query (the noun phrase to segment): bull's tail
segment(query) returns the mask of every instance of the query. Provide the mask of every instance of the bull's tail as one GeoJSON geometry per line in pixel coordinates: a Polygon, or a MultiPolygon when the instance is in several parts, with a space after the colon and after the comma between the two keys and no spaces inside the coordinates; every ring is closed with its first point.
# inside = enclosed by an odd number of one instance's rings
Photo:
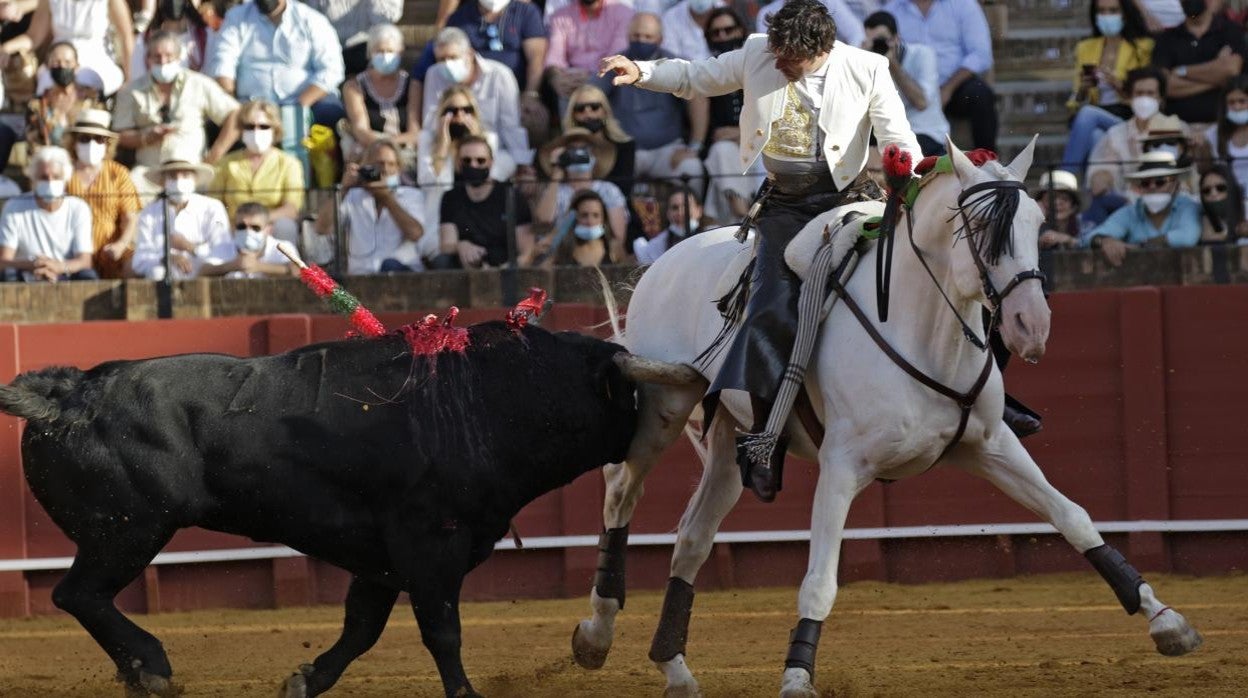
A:
{"type": "Polygon", "coordinates": [[[82,374],[81,370],[70,368],[58,368],[19,376],[11,385],[0,385],[0,411],[31,421],[54,421],[62,414],[59,397],[74,389],[77,385],[82,374]]]}
{"type": "Polygon", "coordinates": [[[613,335],[610,341],[624,345],[624,331],[620,322],[621,318],[616,300],[609,281],[600,269],[595,267],[604,299],[604,304],[608,313],[608,323],[612,329],[613,335]]]}

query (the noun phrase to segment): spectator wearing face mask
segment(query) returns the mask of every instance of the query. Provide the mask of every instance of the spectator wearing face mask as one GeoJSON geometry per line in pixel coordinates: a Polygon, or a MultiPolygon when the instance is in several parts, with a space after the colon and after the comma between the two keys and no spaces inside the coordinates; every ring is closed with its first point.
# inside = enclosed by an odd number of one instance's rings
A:
{"type": "MultiPolygon", "coordinates": [[[[507,65],[521,88],[521,123],[532,133],[547,128],[550,115],[539,97],[548,46],[548,33],[540,10],[534,3],[521,0],[466,0],[451,10],[443,26],[459,28],[464,31],[477,55],[507,65]]],[[[414,87],[422,87],[428,72],[436,63],[433,44],[428,44],[412,71],[414,87]]]]}
{"type": "Polygon", "coordinates": [[[1186,126],[1179,118],[1160,113],[1167,79],[1158,68],[1149,67],[1129,71],[1124,84],[1124,94],[1129,96],[1133,116],[1109,129],[1091,153],[1086,177],[1090,191],[1094,197],[1110,192],[1124,192],[1126,188],[1126,174],[1143,152],[1142,141],[1149,131],[1186,131],[1186,126]]]}
{"type": "Polygon", "coordinates": [[[82,199],[90,206],[92,215],[93,267],[101,278],[112,279],[124,277],[133,249],[137,216],[140,206],[138,195],[128,170],[112,159],[118,135],[109,129],[110,114],[102,110],[85,110],[79,116],[79,120],[68,129],[65,144],[73,162],[74,172],[67,184],[67,193],[82,199]]]}
{"type": "Polygon", "coordinates": [[[529,166],[533,160],[527,133],[520,123],[519,89],[513,73],[503,64],[477,56],[463,30],[448,28],[439,33],[435,41],[435,55],[440,63],[427,74],[424,86],[422,125],[436,124],[435,109],[439,98],[446,89],[454,85],[463,85],[472,91],[477,103],[475,117],[485,129],[496,132],[501,140],[501,147],[518,166],[529,166]]]}
{"type": "Polygon", "coordinates": [[[153,196],[159,192],[159,187],[148,186],[145,171],[162,163],[162,153],[175,145],[183,152],[190,153],[210,164],[218,162],[240,136],[237,123],[238,102],[213,80],[184,66],[181,59],[184,49],[181,37],[171,32],[160,31],[153,34],[145,44],[147,72],[125,87],[116,97],[112,128],[119,133],[119,145],[135,150],[136,167],[131,173],[141,194],[153,196]],[[205,124],[220,125],[219,135],[206,153],[205,124]]]}
{"type": "MultiPolygon", "coordinates": [[[[661,48],[672,56],[692,61],[708,59],[711,55],[704,39],[704,33],[709,13],[714,9],[725,6],[724,0],[681,0],[662,13],[662,25],[659,33],[662,38],[661,48]]],[[[630,41],[635,41],[630,35],[630,41]]]]}
{"type": "Polygon", "coordinates": [[[1153,56],[1153,65],[1167,71],[1166,92],[1168,112],[1191,124],[1207,124],[1217,119],[1219,90],[1227,81],[1243,72],[1248,50],[1243,28],[1234,26],[1221,14],[1222,0],[1182,0],[1185,23],[1159,34],[1153,56]]]}
{"type": "Polygon", "coordinates": [[[400,21],[404,9],[402,0],[304,0],[308,6],[324,15],[335,29],[342,49],[342,59],[346,75],[354,75],[365,70],[369,64],[367,46],[371,28],[400,21]]]}
{"type": "Polygon", "coordinates": [[[1124,81],[1129,71],[1149,65],[1154,45],[1134,0],[1094,0],[1089,6],[1092,36],[1076,44],[1074,90],[1067,106],[1073,113],[1070,129],[1071,133],[1063,154],[1062,167],[1071,173],[1082,172],[1086,166],[1089,154],[1107,130],[1132,115],[1129,100],[1124,97],[1124,81]]]}
{"type": "Polygon", "coordinates": [[[170,279],[194,278],[205,265],[222,263],[235,256],[236,252],[225,208],[219,200],[196,193],[211,181],[214,169],[193,160],[194,156],[173,151],[160,165],[147,171],[147,178],[162,188],[164,196],[146,206],[139,214],[135,251],[131,261],[131,273],[136,276],[158,280],[166,277],[164,241],[166,228],[170,230],[170,279]],[[172,215],[173,220],[166,226],[167,215],[172,215]]]}
{"type": "Polygon", "coordinates": [[[702,207],[695,193],[687,187],[677,187],[668,195],[666,209],[667,227],[650,239],[639,238],[633,241],[633,249],[638,265],[652,264],[669,249],[686,238],[701,231],[702,207]]]}
{"type": "Polygon", "coordinates": [[[1089,233],[1088,243],[1092,248],[1101,250],[1106,261],[1113,267],[1120,266],[1131,248],[1143,247],[1188,247],[1196,245],[1201,235],[1201,213],[1199,203],[1179,191],[1178,175],[1185,173],[1188,169],[1179,166],[1171,153],[1154,151],[1142,155],[1137,168],[1127,176],[1138,196],[1138,200],[1117,210],[1104,222],[1089,233]]]}
{"type": "Polygon", "coordinates": [[[1199,189],[1202,212],[1202,225],[1201,244],[1210,244],[1229,242],[1248,246],[1248,223],[1245,219],[1245,204],[1244,191],[1237,182],[1231,171],[1225,164],[1215,163],[1201,175],[1199,189]]]}
{"type": "MultiPolygon", "coordinates": [[[[347,236],[347,270],[350,275],[421,271],[425,269],[423,258],[436,255],[436,236],[426,236],[424,221],[425,202],[420,190],[402,184],[400,175],[399,148],[388,139],[378,139],[367,148],[360,163],[346,165],[340,188],[345,192],[339,205],[338,216],[342,229],[338,232],[347,236]]],[[[326,197],[321,204],[316,223],[316,232],[326,236],[334,234],[334,199],[326,197]]]]}
{"type": "MultiPolygon", "coordinates": [[[[360,151],[382,136],[389,138],[406,151],[405,159],[413,159],[420,131],[420,102],[411,95],[409,74],[400,67],[404,43],[401,31],[394,24],[380,24],[370,29],[367,42],[368,67],[343,85],[342,94],[350,126],[350,133],[360,151]]],[[[354,153],[346,158],[353,161],[359,153],[354,153]]]]}
{"type": "Polygon", "coordinates": [[[469,136],[459,142],[457,149],[455,185],[442,199],[439,232],[441,252],[461,268],[498,268],[508,265],[510,252],[507,238],[508,206],[507,197],[512,197],[511,207],[515,226],[517,262],[522,266],[527,265],[533,253],[532,215],[523,197],[509,187],[496,183],[490,176],[493,160],[491,146],[482,136],[469,136]]]}
{"type": "Polygon", "coordinates": [[[1141,148],[1143,153],[1154,151],[1163,151],[1174,156],[1180,167],[1185,167],[1189,170],[1178,177],[1180,185],[1180,191],[1186,194],[1194,196],[1198,190],[1198,176],[1194,170],[1191,152],[1192,148],[1191,142],[1183,130],[1151,130],[1141,138],[1141,148]]]}
{"type": "Polygon", "coordinates": [[[180,62],[184,68],[193,71],[201,71],[205,63],[211,31],[200,12],[190,0],[160,0],[155,6],[155,12],[150,23],[137,37],[130,67],[130,82],[148,73],[147,47],[158,33],[170,32],[178,37],[183,48],[180,62]]]}
{"type": "Polygon", "coordinates": [[[25,281],[97,280],[98,276],[91,266],[92,246],[92,222],[90,208],[81,199],[66,194],[66,184],[73,170],[68,153],[58,146],[47,146],[35,152],[27,173],[33,185],[32,195],[13,198],[6,202],[0,216],[0,269],[6,276],[15,275],[25,281]]]}
{"type": "Polygon", "coordinates": [[[1204,135],[1213,158],[1229,162],[1240,190],[1248,189],[1248,76],[1239,76],[1227,82],[1222,92],[1217,122],[1209,127],[1204,135]]]}
{"type": "Polygon", "coordinates": [[[636,176],[636,143],[616,117],[612,106],[605,93],[594,83],[586,83],[572,92],[561,123],[562,130],[566,132],[573,128],[583,129],[608,142],[613,146],[615,154],[614,163],[604,179],[616,185],[626,198],[630,196],[636,176]]]}
{"type": "Polygon", "coordinates": [[[96,108],[99,104],[97,89],[77,83],[75,77],[78,71],[77,51],[70,42],[57,42],[49,51],[46,63],[54,83],[29,102],[27,113],[26,140],[32,150],[36,147],[61,143],[67,127],[76,122],[78,114],[83,110],[96,108]]]}
{"type": "Polygon", "coordinates": [[[205,277],[222,276],[230,278],[264,278],[298,275],[298,270],[278,248],[277,241],[272,235],[272,225],[267,207],[257,202],[246,202],[239,206],[234,218],[235,222],[233,236],[235,253],[232,258],[220,263],[205,263],[198,274],[205,277]]]}
{"type": "Polygon", "coordinates": [[[243,149],[227,154],[217,165],[211,191],[222,199],[231,215],[236,214],[238,206],[245,202],[256,201],[269,207],[276,238],[292,242],[298,241],[298,222],[304,202],[305,180],[302,165],[298,159],[274,146],[282,140],[282,125],[275,104],[254,100],[240,108],[238,118],[243,149]]]}
{"type": "MultiPolygon", "coordinates": [[[[634,170],[634,176],[669,182],[683,177],[696,178],[694,186],[701,188],[702,165],[699,156],[707,128],[706,111],[699,112],[691,128],[688,143],[684,136],[687,102],[671,94],[614,86],[609,74],[594,80],[593,84],[607,95],[613,113],[626,133],[631,135],[636,148],[634,170]]],[[[659,47],[664,31],[658,16],[648,13],[637,13],[631,20],[629,30],[630,43],[623,55],[635,61],[670,59],[672,55],[659,47]]],[[[592,104],[583,95],[574,102],[569,102],[570,109],[576,110],[592,104]]]]}
{"type": "Polygon", "coordinates": [[[75,59],[90,67],[98,77],[101,96],[107,97],[116,92],[130,78],[127,74],[133,49],[134,33],[130,12],[125,0],[38,0],[27,33],[10,40],[0,46],[0,69],[6,66],[11,55],[27,51],[39,51],[45,43],[70,43],[75,51],[75,59]],[[108,49],[112,29],[111,42],[118,60],[114,60],[108,49]]]}
{"type": "MultiPolygon", "coordinates": [[[[741,220],[747,213],[749,206],[765,175],[762,158],[754,159],[745,175],[741,171],[740,143],[741,137],[739,124],[744,103],[744,91],[738,90],[727,94],[708,98],[698,97],[690,101],[690,115],[704,109],[707,114],[707,129],[709,144],[704,146],[705,154],[703,164],[708,174],[705,201],[705,212],[711,219],[724,223],[741,220]]],[[[712,56],[719,56],[742,47],[748,32],[742,18],[732,8],[718,8],[709,12],[704,39],[712,56]]]]}
{"type": "MultiPolygon", "coordinates": [[[[624,256],[624,240],[629,220],[628,201],[616,185],[603,179],[613,166],[614,148],[610,143],[579,127],[568,130],[559,138],[545,145],[539,155],[539,160],[550,180],[533,209],[534,221],[550,225],[570,210],[573,197],[582,191],[593,191],[604,203],[611,233],[606,242],[612,259],[621,260],[624,256]]],[[[558,244],[548,244],[548,249],[558,249],[558,244]]]]}
{"type": "Polygon", "coordinates": [[[607,205],[597,192],[587,189],[576,193],[569,203],[568,213],[557,227],[556,239],[551,241],[554,250],[553,261],[556,266],[570,266],[593,267],[613,263],[619,259],[612,254],[614,246],[611,241],[623,235],[614,231],[607,205]]]}

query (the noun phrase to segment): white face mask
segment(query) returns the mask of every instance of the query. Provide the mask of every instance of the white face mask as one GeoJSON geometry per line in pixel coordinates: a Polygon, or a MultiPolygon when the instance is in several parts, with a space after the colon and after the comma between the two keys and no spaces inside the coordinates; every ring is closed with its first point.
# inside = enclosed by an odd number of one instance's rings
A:
{"type": "Polygon", "coordinates": [[[1226,113],[1227,120],[1236,125],[1243,125],[1248,124],[1248,110],[1228,110],[1226,113]]]}
{"type": "Polygon", "coordinates": [[[689,7],[692,12],[696,14],[703,14],[710,11],[716,4],[717,0],[689,0],[689,7]]]}
{"type": "Polygon", "coordinates": [[[267,242],[267,234],[263,231],[256,231],[249,229],[240,230],[235,233],[234,240],[237,249],[241,252],[257,254],[264,250],[267,242]]]}
{"type": "Polygon", "coordinates": [[[510,0],[478,0],[479,6],[487,12],[491,13],[500,11],[509,4],[510,0]]]}
{"type": "Polygon", "coordinates": [[[45,201],[49,201],[61,198],[65,191],[66,181],[54,179],[52,180],[38,180],[35,185],[34,189],[37,197],[45,201]]]}
{"type": "Polygon", "coordinates": [[[1146,120],[1158,113],[1160,104],[1158,99],[1150,96],[1139,96],[1132,99],[1131,104],[1132,110],[1135,116],[1142,120],[1146,120]]]}
{"type": "Polygon", "coordinates": [[[101,164],[105,156],[107,149],[107,144],[92,141],[85,143],[77,143],[75,147],[77,157],[79,161],[93,167],[101,164]]]}
{"type": "Polygon", "coordinates": [[[469,77],[470,69],[468,62],[465,58],[452,58],[443,61],[444,69],[452,83],[460,83],[469,77]]]}
{"type": "Polygon", "coordinates": [[[272,147],[274,131],[271,128],[266,130],[244,130],[242,134],[242,140],[246,148],[249,152],[258,154],[266,152],[272,147]]]}
{"type": "Polygon", "coordinates": [[[197,187],[197,180],[192,176],[184,176],[180,177],[173,177],[166,179],[165,188],[165,192],[169,200],[176,205],[183,203],[188,200],[190,194],[194,193],[197,187]]]}
{"type": "Polygon", "coordinates": [[[156,82],[163,84],[167,84],[173,82],[182,73],[183,67],[181,62],[176,60],[169,63],[160,64],[152,66],[151,71],[151,75],[156,82]]]}
{"type": "Polygon", "coordinates": [[[1150,193],[1141,195],[1141,200],[1148,211],[1153,214],[1157,214],[1166,209],[1170,204],[1173,195],[1169,193],[1150,193]]]}
{"type": "Polygon", "coordinates": [[[1176,145],[1161,145],[1154,148],[1152,148],[1150,152],[1163,152],[1172,155],[1177,161],[1180,154],[1180,148],[1176,145]]]}

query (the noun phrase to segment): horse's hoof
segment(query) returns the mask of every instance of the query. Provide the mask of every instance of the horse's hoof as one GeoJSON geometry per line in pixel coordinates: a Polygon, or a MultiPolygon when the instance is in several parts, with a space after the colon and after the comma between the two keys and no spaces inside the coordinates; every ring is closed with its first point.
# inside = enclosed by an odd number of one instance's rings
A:
{"type": "Polygon", "coordinates": [[[664,673],[667,681],[663,698],[700,698],[702,694],[698,683],[692,674],[682,654],[678,654],[670,660],[663,662],[656,662],[656,666],[664,673]]]}
{"type": "Polygon", "coordinates": [[[820,698],[813,685],[809,673],[802,669],[794,668],[785,669],[780,696],[782,698],[820,698]]]}
{"type": "Polygon", "coordinates": [[[1154,621],[1157,626],[1150,633],[1159,653],[1166,656],[1181,656],[1195,650],[1203,644],[1203,638],[1186,620],[1182,615],[1172,610],[1167,609],[1162,616],[1154,621]]]}
{"type": "Polygon", "coordinates": [[[283,682],[279,690],[278,698],[312,698],[308,690],[307,677],[311,675],[315,670],[314,666],[310,664],[302,664],[299,669],[283,682]]]}
{"type": "Polygon", "coordinates": [[[172,682],[170,678],[149,673],[140,669],[137,685],[129,682],[125,682],[126,698],[148,698],[153,695],[159,698],[175,698],[181,694],[181,688],[172,682]]]}
{"type": "Polygon", "coordinates": [[[582,621],[574,629],[572,644],[573,657],[576,663],[583,668],[593,670],[599,669],[603,667],[610,650],[610,643],[603,647],[594,646],[590,641],[588,632],[583,632],[583,626],[586,621],[582,621]]]}
{"type": "Polygon", "coordinates": [[[695,681],[693,684],[669,685],[665,688],[664,694],[664,698],[701,698],[703,694],[695,681]]]}

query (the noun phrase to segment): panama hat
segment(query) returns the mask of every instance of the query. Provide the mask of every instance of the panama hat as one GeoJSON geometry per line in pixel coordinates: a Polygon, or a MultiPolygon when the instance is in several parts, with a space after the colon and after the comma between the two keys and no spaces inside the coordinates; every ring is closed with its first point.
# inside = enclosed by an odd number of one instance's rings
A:
{"type": "Polygon", "coordinates": [[[1039,179],[1037,188],[1033,194],[1033,198],[1051,191],[1065,193],[1071,196],[1076,205],[1081,205],[1080,192],[1076,175],[1064,170],[1043,171],[1039,179]]]}
{"type": "Polygon", "coordinates": [[[200,187],[208,185],[212,180],[216,171],[211,167],[199,161],[199,159],[185,154],[169,153],[162,160],[160,166],[149,169],[145,174],[147,180],[158,186],[163,186],[165,175],[171,172],[188,171],[195,173],[200,187]]]}
{"type": "Polygon", "coordinates": [[[559,137],[543,145],[539,152],[538,162],[544,173],[549,175],[553,169],[553,159],[552,155],[555,150],[566,147],[569,143],[576,141],[583,141],[587,143],[595,162],[592,174],[592,179],[602,179],[609,173],[614,166],[616,158],[616,149],[614,144],[586,129],[578,127],[568,129],[559,137]]]}
{"type": "Polygon", "coordinates": [[[1188,168],[1179,166],[1174,155],[1169,152],[1158,150],[1142,153],[1139,158],[1136,171],[1125,174],[1126,179],[1142,179],[1150,177],[1169,176],[1176,175],[1186,172],[1188,168]]]}
{"type": "Polygon", "coordinates": [[[77,133],[102,136],[112,139],[117,138],[119,134],[110,129],[111,115],[108,111],[96,109],[85,109],[79,113],[74,124],[67,129],[67,133],[77,133]]]}

